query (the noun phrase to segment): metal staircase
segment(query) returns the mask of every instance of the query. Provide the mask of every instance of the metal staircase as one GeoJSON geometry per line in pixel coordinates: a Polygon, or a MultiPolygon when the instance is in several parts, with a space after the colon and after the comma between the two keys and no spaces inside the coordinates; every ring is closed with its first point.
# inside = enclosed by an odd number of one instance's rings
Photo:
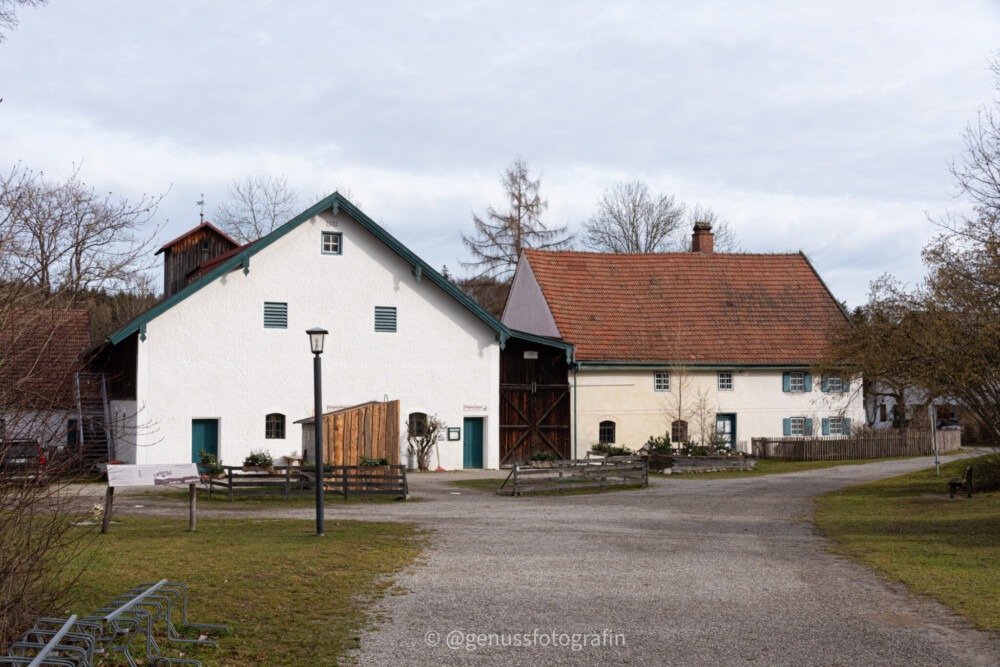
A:
{"type": "Polygon", "coordinates": [[[96,464],[115,459],[115,445],[110,426],[110,415],[105,373],[80,373],[76,375],[75,388],[78,416],[78,451],[81,467],[86,470],[93,468],[96,464]]]}

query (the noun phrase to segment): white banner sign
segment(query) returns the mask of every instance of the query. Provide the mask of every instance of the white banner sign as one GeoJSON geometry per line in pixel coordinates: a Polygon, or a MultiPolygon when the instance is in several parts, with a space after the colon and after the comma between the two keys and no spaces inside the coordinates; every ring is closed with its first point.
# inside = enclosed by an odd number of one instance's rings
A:
{"type": "Polygon", "coordinates": [[[108,487],[171,485],[181,485],[194,484],[200,481],[197,464],[193,463],[175,464],[107,465],[108,487]]]}

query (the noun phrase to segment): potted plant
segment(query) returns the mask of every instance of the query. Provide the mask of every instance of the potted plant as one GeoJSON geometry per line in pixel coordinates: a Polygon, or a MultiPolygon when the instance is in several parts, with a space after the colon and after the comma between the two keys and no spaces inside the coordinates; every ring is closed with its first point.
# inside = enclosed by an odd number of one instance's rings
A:
{"type": "Polygon", "coordinates": [[[548,452],[536,451],[529,456],[528,459],[529,464],[535,467],[553,467],[557,459],[554,453],[548,452]]]}
{"type": "Polygon", "coordinates": [[[273,472],[273,456],[266,450],[252,450],[250,454],[244,459],[242,469],[246,472],[273,472]]]}
{"type": "Polygon", "coordinates": [[[218,459],[216,455],[209,453],[202,449],[200,453],[199,472],[204,478],[219,478],[225,475],[225,470],[218,459]]]}

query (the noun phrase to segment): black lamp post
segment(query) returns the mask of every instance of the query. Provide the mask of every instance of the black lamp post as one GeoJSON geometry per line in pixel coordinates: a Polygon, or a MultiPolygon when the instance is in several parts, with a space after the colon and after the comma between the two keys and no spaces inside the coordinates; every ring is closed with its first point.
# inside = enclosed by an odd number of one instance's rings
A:
{"type": "Polygon", "coordinates": [[[314,416],[316,483],[316,534],[321,538],[324,534],[324,498],[323,494],[324,470],[322,447],[322,393],[321,356],[323,352],[325,336],[329,333],[326,329],[319,328],[313,328],[306,331],[309,336],[311,350],[314,355],[314,416]]]}

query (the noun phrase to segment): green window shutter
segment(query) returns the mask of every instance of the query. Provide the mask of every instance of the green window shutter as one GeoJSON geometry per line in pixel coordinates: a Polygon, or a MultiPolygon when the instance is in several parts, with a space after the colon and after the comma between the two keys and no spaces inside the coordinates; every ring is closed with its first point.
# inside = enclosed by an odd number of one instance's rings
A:
{"type": "MultiPolygon", "coordinates": [[[[791,418],[783,418],[783,436],[791,436],[791,418]]],[[[786,375],[786,380],[787,378],[787,372],[786,375]]]]}
{"type": "Polygon", "coordinates": [[[790,392],[790,372],[785,372],[782,374],[783,392],[790,392]]]}
{"type": "Polygon", "coordinates": [[[823,374],[821,382],[821,391],[826,394],[829,390],[829,377],[823,374]]]}
{"type": "Polygon", "coordinates": [[[850,381],[846,378],[845,378],[842,383],[842,392],[845,393],[849,393],[850,391],[850,381]]]}
{"type": "Polygon", "coordinates": [[[812,380],[811,373],[805,371],[804,376],[804,392],[812,392],[812,380]]]}
{"type": "Polygon", "coordinates": [[[804,435],[809,436],[813,436],[813,419],[809,418],[804,418],[804,435]]]}
{"type": "Polygon", "coordinates": [[[850,418],[843,418],[843,425],[844,435],[850,435],[851,431],[851,422],[850,418]]]}
{"type": "Polygon", "coordinates": [[[829,418],[822,418],[822,435],[826,436],[830,434],[830,427],[829,418]]]}

